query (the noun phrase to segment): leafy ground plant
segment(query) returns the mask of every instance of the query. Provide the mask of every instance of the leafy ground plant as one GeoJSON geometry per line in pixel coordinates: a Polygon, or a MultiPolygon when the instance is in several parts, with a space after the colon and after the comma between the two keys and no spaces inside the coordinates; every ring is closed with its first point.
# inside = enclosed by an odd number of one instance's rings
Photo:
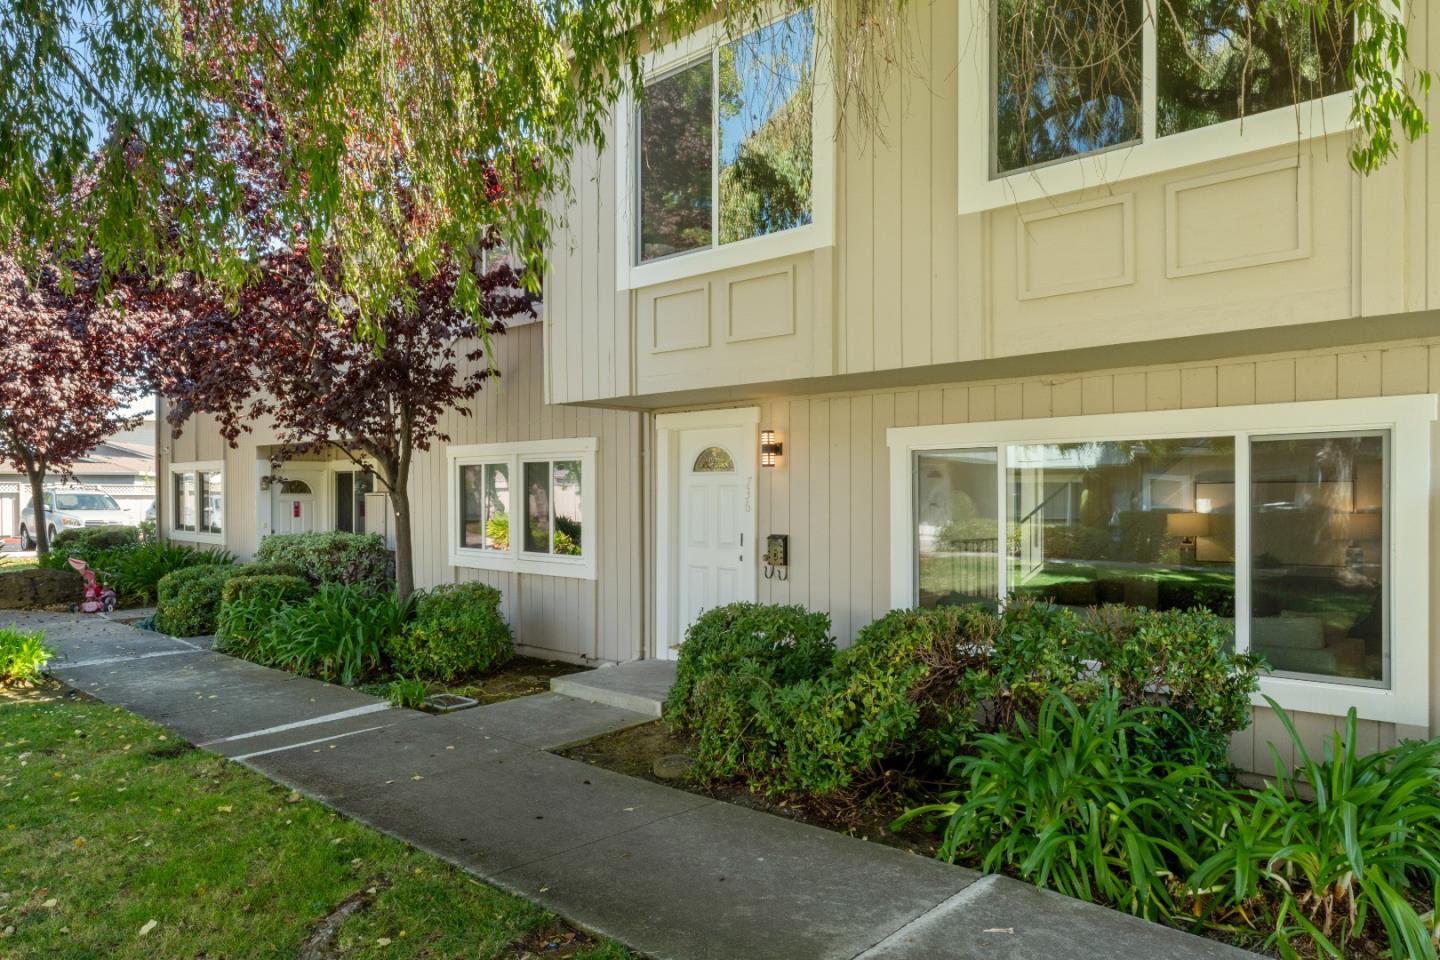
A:
{"type": "Polygon", "coordinates": [[[8,685],[16,683],[36,683],[42,678],[45,666],[54,655],[43,643],[43,634],[22,632],[11,628],[0,628],[0,684],[8,685]]]}
{"type": "Polygon", "coordinates": [[[0,956],[136,960],[178,957],[294,957],[342,902],[358,902],[360,909],[337,920],[326,955],[367,960],[431,960],[438,957],[505,958],[565,955],[558,947],[579,945],[576,960],[624,960],[631,955],[615,942],[592,942],[537,906],[484,885],[459,870],[275,785],[256,773],[181,743],[163,729],[107,704],[81,703],[0,706],[0,863],[5,864],[0,893],[0,956]]]}
{"type": "Polygon", "coordinates": [[[1279,776],[1261,790],[1239,793],[1214,831],[1216,848],[1195,870],[1190,882],[1212,924],[1258,930],[1283,957],[1352,956],[1352,949],[1365,939],[1387,943],[1392,957],[1432,958],[1436,957],[1437,895],[1440,891],[1440,739],[1407,742],[1389,750],[1362,756],[1356,754],[1356,712],[1350,709],[1344,730],[1328,740],[1326,756],[1312,758],[1286,713],[1271,700],[1271,706],[1283,722],[1300,764],[1290,773],[1271,746],[1279,776]]]}
{"type": "Polygon", "coordinates": [[[397,678],[389,683],[386,688],[386,697],[393,706],[402,708],[417,709],[423,705],[428,691],[428,685],[425,681],[417,679],[397,678]]]}
{"type": "Polygon", "coordinates": [[[402,629],[409,613],[409,603],[392,594],[372,596],[361,586],[326,583],[306,602],[278,609],[260,645],[259,659],[288,670],[352,686],[381,666],[384,643],[402,629]]]}
{"type": "Polygon", "coordinates": [[[1181,759],[1173,762],[1158,761],[1149,745],[1151,725],[1163,708],[1124,708],[1112,690],[1083,708],[1058,691],[1043,700],[1034,723],[1019,718],[1016,731],[980,734],[973,740],[973,752],[958,756],[950,770],[962,787],[943,802],[910,810],[893,824],[897,828],[915,818],[946,819],[939,857],[978,864],[986,872],[1008,872],[1037,885],[1082,899],[1107,903],[1149,919],[1174,919],[1177,907],[1172,880],[1187,875],[1197,865],[1193,853],[1205,840],[1204,823],[1219,788],[1204,767],[1181,759]]]}

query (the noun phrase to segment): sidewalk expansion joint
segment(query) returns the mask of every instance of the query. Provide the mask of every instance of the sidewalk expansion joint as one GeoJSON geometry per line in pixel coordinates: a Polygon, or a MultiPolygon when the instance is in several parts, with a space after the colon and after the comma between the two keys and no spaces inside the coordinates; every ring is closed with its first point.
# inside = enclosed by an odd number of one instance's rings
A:
{"type": "Polygon", "coordinates": [[[879,956],[879,951],[893,944],[901,942],[907,933],[946,912],[969,901],[981,893],[996,880],[996,875],[985,875],[905,923],[890,934],[854,956],[852,960],[863,960],[879,956]]]}
{"type": "Polygon", "coordinates": [[[198,744],[200,748],[275,734],[325,723],[354,718],[392,709],[388,702],[377,702],[363,706],[303,720],[279,725],[213,740],[198,744]]]}
{"type": "Polygon", "coordinates": [[[362,729],[304,741],[233,756],[228,758],[233,762],[242,763],[253,758],[328,742],[348,737],[389,728],[390,724],[381,724],[362,729]]]}
{"type": "Polygon", "coordinates": [[[61,669],[74,669],[108,665],[181,655],[186,655],[205,651],[201,648],[191,645],[191,649],[159,651],[144,653],[94,658],[85,660],[60,662],[57,667],[61,669]]]}

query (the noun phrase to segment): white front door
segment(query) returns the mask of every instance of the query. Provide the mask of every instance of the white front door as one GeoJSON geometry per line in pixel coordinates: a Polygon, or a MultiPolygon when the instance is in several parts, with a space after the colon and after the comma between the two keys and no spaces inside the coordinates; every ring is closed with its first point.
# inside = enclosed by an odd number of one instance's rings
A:
{"type": "Polygon", "coordinates": [[[719,605],[755,599],[756,518],[754,429],[744,427],[725,427],[681,431],[678,448],[678,485],[677,566],[675,582],[678,594],[676,642],[667,653],[672,658],[687,629],[703,611],[719,605]]]}
{"type": "Polygon", "coordinates": [[[272,507],[272,532],[279,534],[314,532],[316,526],[316,507],[315,484],[319,482],[318,478],[292,478],[272,485],[271,491],[272,507]]]}

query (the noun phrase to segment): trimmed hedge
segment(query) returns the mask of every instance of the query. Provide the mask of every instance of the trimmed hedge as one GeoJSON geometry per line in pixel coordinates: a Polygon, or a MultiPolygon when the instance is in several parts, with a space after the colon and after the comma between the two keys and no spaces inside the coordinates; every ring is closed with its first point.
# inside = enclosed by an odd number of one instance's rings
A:
{"type": "Polygon", "coordinates": [[[360,534],[337,532],[320,533],[277,534],[264,538],[256,553],[256,560],[262,563],[275,563],[297,568],[314,584],[335,583],[354,585],[374,595],[387,593],[394,587],[393,558],[379,534],[360,534]]]}
{"type": "Polygon", "coordinates": [[[287,604],[302,601],[314,593],[315,589],[307,579],[299,575],[283,573],[257,572],[250,566],[240,568],[224,582],[221,593],[222,606],[259,593],[273,594],[278,602],[287,604]]]}
{"type": "Polygon", "coordinates": [[[0,609],[35,609],[54,606],[67,606],[83,599],[85,583],[81,575],[68,567],[63,569],[27,568],[0,572],[0,609]]]}
{"type": "Polygon", "coordinates": [[[140,528],[133,526],[106,526],[104,527],[72,528],[60,530],[51,545],[52,550],[67,552],[71,555],[77,555],[86,550],[92,551],[105,550],[136,545],[141,542],[140,528]]]}
{"type": "Polygon", "coordinates": [[[828,615],[799,607],[740,603],[714,608],[703,613],[688,630],[677,665],[676,680],[664,707],[668,721],[693,732],[698,737],[697,772],[708,779],[749,775],[769,780],[779,763],[771,733],[780,723],[776,711],[775,690],[817,678],[829,665],[836,652],[828,615]]]}
{"type": "Polygon", "coordinates": [[[239,569],[223,584],[215,634],[225,652],[257,661],[262,640],[276,618],[284,608],[308,600],[316,590],[306,578],[295,574],[266,572],[279,564],[254,564],[239,569]]]}
{"type": "Polygon", "coordinates": [[[1003,614],[977,606],[895,611],[863,629],[854,645],[830,656],[827,619],[798,608],[740,604],[709,611],[687,633],[665,717],[697,737],[697,771],[706,778],[746,777],[769,793],[818,797],[867,790],[895,771],[927,770],[938,776],[979,732],[1014,730],[1021,721],[1032,722],[1045,699],[1058,692],[1083,705],[1114,689],[1122,707],[1166,706],[1153,737],[1157,749],[1217,769],[1226,767],[1231,734],[1249,723],[1249,695],[1258,688],[1259,660],[1229,652],[1230,625],[1206,610],[1162,611],[1112,606],[1084,615],[1066,608],[1013,600],[1003,614]]]}
{"type": "Polygon", "coordinates": [[[154,624],[156,630],[173,636],[184,637],[215,634],[223,589],[227,581],[242,568],[227,564],[205,564],[180,569],[164,576],[157,585],[157,608],[154,624]]]}
{"type": "Polygon", "coordinates": [[[481,672],[506,662],[514,654],[512,634],[500,613],[501,594],[499,590],[481,583],[443,585],[416,598],[414,619],[385,642],[385,653],[396,672],[405,677],[448,682],[458,677],[481,672]]]}

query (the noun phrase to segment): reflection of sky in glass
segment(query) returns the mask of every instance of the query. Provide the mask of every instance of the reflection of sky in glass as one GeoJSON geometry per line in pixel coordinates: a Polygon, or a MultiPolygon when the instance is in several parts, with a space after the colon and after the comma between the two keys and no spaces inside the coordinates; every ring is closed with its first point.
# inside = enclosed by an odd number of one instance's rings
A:
{"type": "Polygon", "coordinates": [[[810,75],[813,32],[812,11],[806,9],[751,33],[729,45],[739,86],[738,109],[728,110],[722,106],[719,124],[721,137],[720,160],[725,166],[735,161],[742,145],[776,115],[796,93],[804,79],[810,75]]]}

